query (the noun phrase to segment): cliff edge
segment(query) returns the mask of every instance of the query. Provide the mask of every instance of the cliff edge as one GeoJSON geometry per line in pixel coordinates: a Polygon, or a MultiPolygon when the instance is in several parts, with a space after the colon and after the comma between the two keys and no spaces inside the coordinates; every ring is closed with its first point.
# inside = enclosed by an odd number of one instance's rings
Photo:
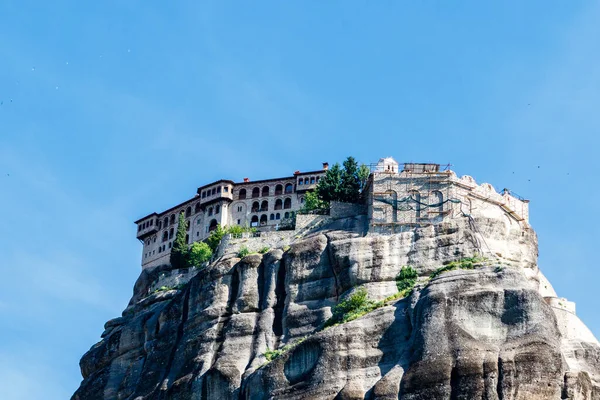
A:
{"type": "Polygon", "coordinates": [[[359,216],[331,221],[291,239],[291,245],[238,258],[233,246],[222,249],[217,260],[197,271],[171,271],[163,267],[143,271],[134,288],[134,295],[122,316],[106,323],[102,339],[80,359],[83,381],[71,400],[120,399],[362,399],[600,399],[600,344],[575,314],[574,304],[559,298],[537,267],[537,239],[534,231],[500,219],[463,217],[433,225],[390,234],[366,234],[366,218],[359,216]],[[351,321],[325,328],[334,306],[363,288],[371,302],[377,302],[373,310],[351,321]],[[419,277],[412,291],[404,297],[399,296],[396,279],[403,266],[413,266],[419,277]],[[476,256],[478,260],[467,268],[447,268],[451,263],[476,256]],[[178,284],[165,286],[164,281],[178,284]]]}

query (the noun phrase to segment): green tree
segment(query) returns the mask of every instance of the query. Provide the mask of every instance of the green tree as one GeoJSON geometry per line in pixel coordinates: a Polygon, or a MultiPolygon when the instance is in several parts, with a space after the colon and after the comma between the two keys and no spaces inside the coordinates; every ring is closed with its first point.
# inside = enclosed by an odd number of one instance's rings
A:
{"type": "Polygon", "coordinates": [[[358,174],[359,170],[358,164],[354,158],[350,156],[344,161],[341,176],[339,190],[339,201],[354,203],[358,201],[360,193],[360,183],[358,174]]]}
{"type": "Polygon", "coordinates": [[[184,268],[187,266],[188,248],[186,239],[187,231],[187,222],[183,213],[180,213],[178,223],[177,231],[175,240],[171,250],[170,259],[171,266],[176,269],[180,268],[184,268]]]}
{"type": "Polygon", "coordinates": [[[369,175],[370,175],[370,170],[368,166],[364,164],[361,164],[358,171],[358,179],[360,183],[360,189],[361,193],[363,192],[366,187],[369,175]]]}
{"type": "Polygon", "coordinates": [[[337,163],[332,166],[320,180],[316,187],[316,191],[319,199],[327,203],[333,200],[339,200],[340,194],[340,188],[342,172],[339,163],[337,163]]]}
{"type": "Polygon", "coordinates": [[[217,252],[216,251],[223,237],[227,232],[224,230],[220,224],[218,224],[216,228],[213,230],[205,241],[213,252],[217,252]]]}
{"type": "Polygon", "coordinates": [[[189,255],[188,260],[189,266],[198,266],[205,262],[210,260],[213,254],[212,250],[207,243],[201,242],[194,242],[189,250],[189,255]]]}
{"type": "Polygon", "coordinates": [[[300,210],[303,212],[314,211],[312,210],[327,209],[329,204],[320,199],[316,191],[310,191],[305,194],[303,208],[300,210]]]}

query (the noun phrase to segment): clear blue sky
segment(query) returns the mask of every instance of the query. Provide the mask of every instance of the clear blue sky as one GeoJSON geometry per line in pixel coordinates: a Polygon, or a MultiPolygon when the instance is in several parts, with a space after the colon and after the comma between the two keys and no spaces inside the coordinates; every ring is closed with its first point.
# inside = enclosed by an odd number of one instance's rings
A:
{"type": "Polygon", "coordinates": [[[196,187],[216,179],[264,178],[318,168],[322,161],[336,162],[351,154],[367,164],[387,155],[402,161],[452,163],[455,171],[501,188],[508,187],[531,200],[531,222],[539,237],[541,267],[560,295],[577,302],[579,316],[599,337],[597,244],[600,219],[597,151],[600,122],[600,3],[593,1],[311,1],[236,2],[160,1],[0,1],[0,272],[4,282],[0,291],[0,391],[4,399],[67,399],[80,383],[78,358],[99,339],[105,321],[119,315],[128,302],[139,271],[141,250],[133,221],[151,212],[163,210],[193,195],[196,187]]]}

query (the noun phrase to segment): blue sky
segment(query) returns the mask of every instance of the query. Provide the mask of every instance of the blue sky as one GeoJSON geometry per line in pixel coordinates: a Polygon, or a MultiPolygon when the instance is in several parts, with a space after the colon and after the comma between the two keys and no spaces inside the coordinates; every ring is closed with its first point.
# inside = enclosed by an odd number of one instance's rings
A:
{"type": "Polygon", "coordinates": [[[78,360],[100,337],[105,320],[118,316],[127,303],[140,270],[141,246],[135,238],[134,219],[165,209],[193,195],[196,187],[216,179],[264,178],[319,168],[322,161],[341,161],[349,154],[366,163],[391,155],[400,161],[451,163],[458,174],[468,174],[499,189],[507,187],[530,199],[531,222],[540,239],[540,266],[559,294],[577,302],[578,314],[599,337],[596,254],[600,188],[597,184],[600,115],[597,111],[600,98],[600,4],[592,1],[367,1],[290,2],[104,1],[100,2],[3,0],[0,4],[0,271],[4,280],[0,294],[0,391],[5,399],[66,399],[80,383],[78,360]]]}

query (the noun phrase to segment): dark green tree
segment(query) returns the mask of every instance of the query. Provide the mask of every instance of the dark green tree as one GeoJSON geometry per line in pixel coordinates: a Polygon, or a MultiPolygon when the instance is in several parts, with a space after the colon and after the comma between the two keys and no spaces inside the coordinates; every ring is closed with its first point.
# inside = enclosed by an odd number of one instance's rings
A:
{"type": "Polygon", "coordinates": [[[339,201],[351,203],[356,203],[359,199],[360,191],[359,168],[358,164],[354,158],[350,156],[343,162],[343,169],[341,172],[341,176],[339,190],[339,201]]]}
{"type": "Polygon", "coordinates": [[[370,170],[368,166],[364,164],[361,164],[358,171],[358,177],[360,184],[360,189],[361,193],[363,192],[366,187],[369,175],[370,175],[370,170]]]}
{"type": "Polygon", "coordinates": [[[183,213],[180,213],[178,223],[177,231],[175,240],[171,250],[170,259],[171,266],[175,269],[187,267],[188,247],[186,239],[187,231],[187,222],[183,213]]]}
{"type": "Polygon", "coordinates": [[[332,166],[320,180],[316,187],[316,191],[319,198],[320,199],[328,204],[331,200],[339,200],[340,194],[340,188],[342,172],[339,163],[337,163],[332,166]]]}

